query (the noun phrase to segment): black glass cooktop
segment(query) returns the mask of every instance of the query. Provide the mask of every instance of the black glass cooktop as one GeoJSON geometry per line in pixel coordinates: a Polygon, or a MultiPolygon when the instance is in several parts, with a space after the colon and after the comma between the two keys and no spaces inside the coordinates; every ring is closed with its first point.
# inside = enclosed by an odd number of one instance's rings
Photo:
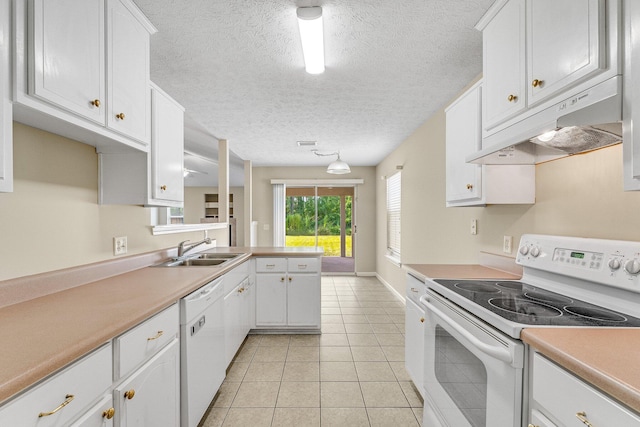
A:
{"type": "Polygon", "coordinates": [[[440,279],[435,282],[463,297],[510,321],[528,325],[571,326],[600,327],[640,327],[640,319],[576,299],[531,286],[521,282],[511,281],[446,280],[440,279]]]}

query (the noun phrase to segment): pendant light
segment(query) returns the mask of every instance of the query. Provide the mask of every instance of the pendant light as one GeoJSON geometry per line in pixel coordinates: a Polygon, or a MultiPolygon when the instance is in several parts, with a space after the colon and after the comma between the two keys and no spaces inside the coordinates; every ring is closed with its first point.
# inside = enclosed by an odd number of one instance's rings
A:
{"type": "Polygon", "coordinates": [[[337,160],[329,164],[327,169],[327,173],[334,174],[347,174],[351,172],[349,165],[345,162],[341,160],[339,152],[335,154],[337,154],[337,160]]]}
{"type": "Polygon", "coordinates": [[[315,155],[323,157],[328,156],[332,156],[336,155],[337,159],[329,164],[327,168],[326,172],[330,174],[347,174],[351,172],[349,165],[345,162],[341,160],[339,151],[330,153],[322,153],[317,150],[312,150],[315,155]]]}

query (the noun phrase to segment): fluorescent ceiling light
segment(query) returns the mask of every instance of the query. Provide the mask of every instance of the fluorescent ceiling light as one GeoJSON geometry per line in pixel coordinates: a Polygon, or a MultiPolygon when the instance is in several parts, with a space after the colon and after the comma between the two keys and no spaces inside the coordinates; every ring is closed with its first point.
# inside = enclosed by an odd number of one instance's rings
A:
{"type": "Polygon", "coordinates": [[[306,72],[310,74],[318,74],[323,73],[325,69],[324,62],[323,24],[322,21],[322,7],[299,7],[297,11],[298,22],[303,51],[306,72]]]}

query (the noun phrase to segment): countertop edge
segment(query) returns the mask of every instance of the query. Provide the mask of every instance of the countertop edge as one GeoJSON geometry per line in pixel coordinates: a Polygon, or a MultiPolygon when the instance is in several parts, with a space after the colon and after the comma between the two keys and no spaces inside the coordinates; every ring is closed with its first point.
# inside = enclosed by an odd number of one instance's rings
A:
{"type": "MultiPolygon", "coordinates": [[[[534,348],[538,352],[578,377],[583,381],[595,387],[615,400],[635,411],[640,413],[640,391],[622,380],[588,363],[567,351],[560,348],[550,341],[536,333],[546,328],[536,329],[528,329],[524,328],[521,334],[521,339],[527,344],[534,348]]],[[[580,334],[580,329],[572,329],[576,334],[580,334]]]]}
{"type": "Polygon", "coordinates": [[[30,387],[64,369],[70,364],[166,308],[178,302],[181,298],[254,257],[267,256],[306,257],[319,257],[323,253],[321,248],[307,248],[300,250],[271,247],[226,247],[206,250],[202,252],[240,253],[240,256],[223,267],[153,267],[167,258],[159,259],[160,254],[167,254],[166,250],[131,256],[123,259],[105,261],[52,272],[23,277],[0,282],[0,297],[4,290],[14,297],[20,286],[25,286],[24,291],[31,292],[37,287],[51,284],[51,277],[59,281],[71,274],[71,286],[52,285],[53,291],[40,293],[31,299],[18,295],[17,302],[0,307],[0,312],[29,303],[36,304],[47,299],[64,297],[66,293],[82,292],[92,287],[98,287],[117,282],[119,277],[126,277],[143,274],[147,271],[173,271],[175,275],[180,276],[182,272],[190,272],[183,283],[172,291],[167,291],[153,303],[142,306],[134,312],[119,318],[107,327],[87,336],[83,336],[64,351],[42,360],[13,376],[0,377],[0,406],[20,395],[30,387]],[[108,272],[110,268],[125,268],[119,273],[108,272]],[[140,266],[141,259],[143,263],[154,262],[140,266]],[[96,275],[90,274],[93,267],[96,275]]]}

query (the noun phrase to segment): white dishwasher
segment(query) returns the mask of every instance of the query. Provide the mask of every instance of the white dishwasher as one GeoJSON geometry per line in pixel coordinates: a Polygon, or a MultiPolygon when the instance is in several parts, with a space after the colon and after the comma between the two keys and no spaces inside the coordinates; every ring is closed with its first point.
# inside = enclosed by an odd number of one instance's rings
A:
{"type": "Polygon", "coordinates": [[[224,336],[225,338],[223,303],[224,289],[222,278],[218,278],[180,300],[181,347],[181,427],[193,427],[197,426],[218,390],[226,375],[224,336]]]}

